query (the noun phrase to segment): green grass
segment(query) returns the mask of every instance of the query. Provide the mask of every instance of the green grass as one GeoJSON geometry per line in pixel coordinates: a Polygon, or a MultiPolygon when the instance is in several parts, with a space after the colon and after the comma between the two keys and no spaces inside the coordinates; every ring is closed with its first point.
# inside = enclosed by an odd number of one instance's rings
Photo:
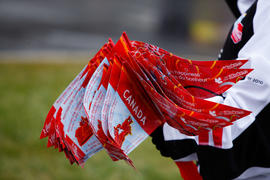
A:
{"type": "Polygon", "coordinates": [[[133,161],[137,169],[136,171],[122,161],[113,163],[104,151],[100,152],[88,160],[84,168],[79,167],[76,165],[70,165],[64,154],[52,148],[46,148],[47,139],[40,140],[39,137],[45,118],[50,107],[64,89],[86,63],[61,63],[57,64],[51,63],[0,63],[0,179],[25,179],[29,180],[34,179],[77,179],[100,180],[146,180],[181,179],[177,168],[171,160],[167,158],[163,158],[151,143],[150,137],[129,155],[133,161]]]}

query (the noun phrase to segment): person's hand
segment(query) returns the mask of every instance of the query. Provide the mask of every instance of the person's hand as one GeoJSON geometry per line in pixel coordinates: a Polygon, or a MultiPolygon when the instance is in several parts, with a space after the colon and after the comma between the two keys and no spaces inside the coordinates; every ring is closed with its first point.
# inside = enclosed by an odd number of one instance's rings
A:
{"type": "Polygon", "coordinates": [[[150,136],[152,137],[152,142],[160,152],[162,156],[171,158],[174,160],[182,158],[187,156],[195,152],[196,152],[196,148],[197,146],[195,141],[191,139],[178,140],[174,140],[166,141],[164,139],[163,130],[163,126],[159,126],[150,136]]]}

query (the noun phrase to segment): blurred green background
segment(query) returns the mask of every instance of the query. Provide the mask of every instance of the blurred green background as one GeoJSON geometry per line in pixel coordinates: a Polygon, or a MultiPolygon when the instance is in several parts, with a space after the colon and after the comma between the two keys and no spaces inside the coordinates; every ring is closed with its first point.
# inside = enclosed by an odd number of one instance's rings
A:
{"type": "Polygon", "coordinates": [[[170,179],[181,179],[177,168],[171,160],[166,158],[162,158],[159,153],[151,143],[151,138],[148,139],[130,154],[131,159],[134,161],[137,171],[130,167],[124,162],[113,162],[104,151],[100,152],[88,160],[83,168],[76,165],[70,165],[64,154],[52,148],[46,148],[47,139],[38,140],[47,113],[51,105],[68,84],[83,67],[87,62],[33,63],[27,63],[11,62],[1,61],[0,66],[0,144],[0,179],[24,179],[28,180],[33,179],[74,179],[109,180],[116,180],[120,179],[127,180],[146,180],[153,179],[157,180],[170,179]]]}

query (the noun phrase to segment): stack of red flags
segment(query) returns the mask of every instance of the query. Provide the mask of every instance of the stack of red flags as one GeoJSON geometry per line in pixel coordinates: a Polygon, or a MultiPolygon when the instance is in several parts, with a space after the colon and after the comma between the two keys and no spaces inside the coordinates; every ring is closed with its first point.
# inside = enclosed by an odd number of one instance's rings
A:
{"type": "Polygon", "coordinates": [[[130,41],[124,32],[116,44],[110,40],[101,48],[58,98],[49,111],[42,130],[40,138],[48,137],[48,147],[52,146],[64,152],[71,163],[84,164],[86,160],[100,150],[105,149],[113,161],[122,159],[133,165],[128,154],[150,135],[156,128],[166,123],[175,128],[184,134],[194,136],[231,125],[235,121],[250,114],[248,111],[205,100],[207,98],[220,95],[246,76],[252,70],[239,68],[248,61],[246,60],[206,61],[199,61],[184,59],[153,45],[136,41],[130,41]]]}

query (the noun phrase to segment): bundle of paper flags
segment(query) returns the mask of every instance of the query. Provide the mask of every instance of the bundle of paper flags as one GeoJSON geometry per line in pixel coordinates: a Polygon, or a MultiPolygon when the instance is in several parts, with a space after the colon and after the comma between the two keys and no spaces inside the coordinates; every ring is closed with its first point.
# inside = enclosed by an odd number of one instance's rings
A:
{"type": "Polygon", "coordinates": [[[49,111],[42,130],[40,138],[48,137],[48,147],[54,146],[64,153],[71,163],[83,164],[88,158],[104,148],[114,162],[120,159],[126,160],[130,165],[134,165],[127,155],[143,141],[158,127],[166,123],[187,135],[196,135],[221,128],[230,125],[234,121],[250,114],[248,111],[204,100],[221,94],[244,77],[253,70],[239,68],[248,60],[204,61],[197,61],[184,59],[153,45],[136,41],[130,41],[124,32],[119,41],[115,44],[110,40],[101,48],[58,98],[49,111]]]}

